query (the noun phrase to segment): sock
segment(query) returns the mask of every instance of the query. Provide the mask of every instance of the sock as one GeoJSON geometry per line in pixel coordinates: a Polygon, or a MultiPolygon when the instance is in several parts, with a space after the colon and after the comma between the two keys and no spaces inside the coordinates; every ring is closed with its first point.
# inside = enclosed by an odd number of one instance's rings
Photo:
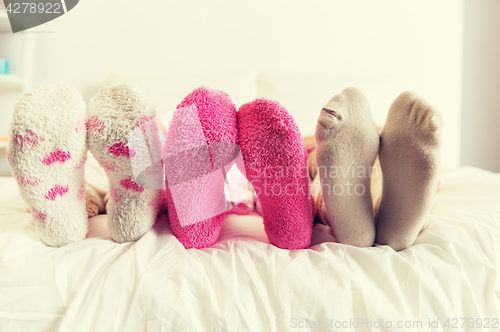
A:
{"type": "Polygon", "coordinates": [[[438,176],[441,118],[439,112],[413,92],[404,92],[394,100],[389,110],[386,123],[381,134],[381,142],[379,156],[383,177],[383,185],[381,202],[376,216],[377,228],[377,243],[390,245],[394,250],[402,250],[412,245],[421,230],[427,222],[437,186],[438,176]]]}
{"type": "Polygon", "coordinates": [[[8,158],[13,175],[17,181],[20,193],[27,205],[33,217],[35,227],[42,241],[51,246],[57,247],[86,238],[88,225],[85,199],[84,168],[87,152],[85,122],[85,104],[80,93],[70,86],[55,84],[45,84],[36,87],[22,96],[15,108],[9,136],[8,158]]]}
{"type": "Polygon", "coordinates": [[[91,116],[87,122],[88,134],[88,143],[90,151],[104,169],[109,180],[110,198],[107,205],[108,215],[108,228],[111,236],[115,241],[120,243],[138,240],[145,233],[152,228],[161,210],[163,199],[163,173],[161,165],[156,164],[139,174],[134,174],[132,163],[136,159],[148,156],[162,145],[158,137],[155,133],[154,121],[149,121],[155,117],[155,108],[147,98],[134,85],[117,85],[103,88],[92,99],[90,104],[91,116]],[[142,139],[142,146],[140,140],[132,144],[133,137],[142,139]],[[138,176],[151,175],[150,179],[138,176]],[[147,132],[148,144],[144,137],[147,132]],[[158,183],[154,184],[155,178],[158,183]]]}
{"type": "Polygon", "coordinates": [[[371,196],[370,179],[372,167],[377,155],[379,144],[379,134],[371,116],[368,102],[363,94],[357,88],[347,88],[330,100],[322,110],[319,117],[316,129],[318,171],[321,181],[321,186],[327,218],[335,237],[340,243],[363,247],[373,245],[375,238],[375,228],[371,196]]]}
{"type": "Polygon", "coordinates": [[[234,104],[224,92],[201,87],[193,91],[178,105],[168,129],[163,152],[163,158],[165,166],[167,206],[171,228],[177,239],[187,248],[202,248],[210,246],[216,242],[220,234],[225,214],[229,207],[226,200],[224,191],[225,187],[226,175],[239,152],[236,144],[238,136],[236,121],[236,109],[234,104]]]}
{"type": "Polygon", "coordinates": [[[258,99],[241,106],[238,113],[239,145],[243,155],[247,177],[252,184],[260,201],[265,229],[270,243],[284,249],[302,249],[310,246],[311,240],[312,225],[315,207],[309,192],[309,177],[307,169],[307,153],[297,125],[290,114],[277,102],[265,99],[258,99]]]}

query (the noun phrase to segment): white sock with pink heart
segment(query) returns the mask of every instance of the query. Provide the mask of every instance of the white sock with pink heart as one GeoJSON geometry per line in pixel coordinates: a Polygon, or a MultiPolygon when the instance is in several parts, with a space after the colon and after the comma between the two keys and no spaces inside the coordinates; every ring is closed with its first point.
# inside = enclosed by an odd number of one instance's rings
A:
{"type": "Polygon", "coordinates": [[[55,84],[45,84],[36,87],[22,96],[15,108],[9,136],[8,158],[13,175],[17,181],[20,193],[32,214],[35,227],[41,239],[48,245],[57,247],[86,238],[88,227],[85,196],[84,169],[87,153],[85,119],[85,104],[79,92],[70,86],[55,84]]]}
{"type": "Polygon", "coordinates": [[[161,163],[153,166],[140,175],[151,175],[152,178],[159,177],[158,182],[161,186],[152,187],[144,184],[134,172],[132,160],[144,156],[149,156],[150,149],[158,149],[157,155],[161,155],[161,143],[158,135],[148,135],[156,128],[150,128],[154,122],[148,120],[155,118],[155,109],[147,97],[134,86],[130,85],[119,85],[103,88],[92,99],[90,104],[91,116],[87,123],[89,148],[92,154],[104,169],[109,180],[110,192],[110,199],[108,203],[108,228],[113,239],[120,243],[137,240],[153,227],[158,215],[162,210],[164,198],[163,185],[163,172],[161,163]],[[148,136],[149,140],[144,139],[144,144],[133,145],[131,140],[138,131],[141,137],[148,136]]]}

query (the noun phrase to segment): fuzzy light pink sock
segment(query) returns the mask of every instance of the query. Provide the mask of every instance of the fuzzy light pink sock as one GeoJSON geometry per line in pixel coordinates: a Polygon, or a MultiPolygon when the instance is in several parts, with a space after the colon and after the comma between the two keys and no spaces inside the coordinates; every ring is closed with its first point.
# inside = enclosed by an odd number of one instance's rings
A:
{"type": "Polygon", "coordinates": [[[236,109],[233,103],[224,92],[209,89],[203,87],[195,90],[186,97],[178,106],[169,127],[163,151],[163,158],[165,167],[167,204],[169,218],[172,230],[177,239],[187,248],[202,248],[207,247],[215,243],[219,237],[225,214],[229,207],[224,194],[226,175],[233,160],[239,152],[236,145],[238,134],[236,122],[236,109]]]}
{"type": "Polygon", "coordinates": [[[239,145],[243,155],[247,176],[256,191],[261,204],[265,230],[271,243],[281,248],[288,249],[302,249],[310,246],[314,208],[309,191],[309,178],[307,168],[307,153],[298,128],[292,117],[278,102],[265,99],[259,99],[241,106],[238,113],[239,145]]]}
{"type": "MultiPolygon", "coordinates": [[[[118,85],[103,88],[90,100],[91,116],[87,123],[89,148],[93,155],[106,172],[109,180],[110,192],[110,198],[107,206],[108,214],[108,228],[113,239],[120,243],[138,240],[145,233],[152,228],[162,208],[164,198],[162,188],[147,186],[145,181],[135,174],[132,164],[132,159],[149,154],[150,150],[161,145],[158,135],[147,135],[149,141],[145,138],[148,126],[155,115],[155,109],[145,95],[136,87],[132,85],[118,85]],[[142,133],[147,144],[131,144],[131,139],[137,139],[137,132],[142,133]]],[[[157,172],[151,176],[159,176],[162,184],[163,174],[161,166],[154,165],[152,170],[157,172]]]]}
{"type": "Polygon", "coordinates": [[[45,84],[36,87],[22,96],[15,108],[9,136],[8,159],[14,176],[17,181],[20,193],[32,214],[36,229],[40,237],[47,245],[57,247],[86,238],[87,231],[87,217],[85,196],[84,165],[87,155],[85,117],[85,104],[80,93],[70,86],[55,84],[45,84]]]}

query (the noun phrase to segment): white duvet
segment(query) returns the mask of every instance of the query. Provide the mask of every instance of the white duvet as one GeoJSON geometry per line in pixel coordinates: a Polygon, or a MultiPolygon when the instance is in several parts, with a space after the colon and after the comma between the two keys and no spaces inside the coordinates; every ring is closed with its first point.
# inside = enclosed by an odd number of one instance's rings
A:
{"type": "Polygon", "coordinates": [[[500,330],[500,279],[498,275],[500,262],[500,175],[471,168],[463,168],[443,175],[432,213],[430,226],[418,238],[414,246],[401,252],[395,252],[387,246],[359,248],[328,242],[319,243],[330,238],[319,225],[315,227],[313,240],[315,244],[310,249],[291,251],[279,249],[269,244],[263,229],[261,217],[256,215],[227,215],[220,240],[212,248],[186,250],[174,237],[164,217],[158,221],[155,227],[135,243],[118,244],[112,241],[107,230],[105,215],[91,218],[88,239],[56,249],[44,245],[37,236],[32,220],[12,178],[0,178],[0,331],[244,331],[325,330],[441,331],[479,330],[479,325],[489,331],[500,330]]]}

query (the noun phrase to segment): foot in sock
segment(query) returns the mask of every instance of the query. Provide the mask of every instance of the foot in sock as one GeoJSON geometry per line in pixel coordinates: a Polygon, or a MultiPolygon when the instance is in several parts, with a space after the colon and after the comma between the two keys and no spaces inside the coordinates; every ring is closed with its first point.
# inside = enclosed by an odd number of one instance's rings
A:
{"type": "Polygon", "coordinates": [[[317,151],[317,163],[326,215],[323,219],[328,221],[333,231],[335,237],[340,243],[363,247],[372,246],[375,239],[375,227],[371,195],[370,181],[371,171],[378,152],[379,144],[379,136],[377,128],[372,119],[368,103],[364,95],[357,88],[348,88],[332,98],[322,110],[319,117],[316,129],[317,151]]]}
{"type": "Polygon", "coordinates": [[[438,176],[441,118],[439,112],[413,92],[404,92],[394,101],[389,110],[386,123],[381,134],[381,142],[379,156],[383,177],[383,188],[381,202],[376,216],[377,230],[376,242],[380,244],[387,244],[395,250],[402,250],[412,245],[421,230],[427,223],[437,185],[438,176]]]}
{"type": "Polygon", "coordinates": [[[187,248],[202,248],[210,246],[216,242],[220,234],[225,213],[228,209],[224,192],[226,175],[239,152],[236,144],[238,136],[235,105],[224,92],[201,87],[193,91],[178,105],[169,126],[163,151],[163,157],[165,168],[167,206],[171,228],[177,239],[187,248]]]}
{"type": "MultiPolygon", "coordinates": [[[[103,88],[91,99],[90,110],[91,116],[87,122],[88,134],[88,143],[90,151],[104,169],[109,180],[110,192],[110,199],[107,206],[108,210],[108,228],[113,239],[120,243],[138,240],[145,233],[152,228],[161,210],[163,198],[162,189],[147,187],[135,177],[131,159],[144,155],[149,155],[149,149],[160,145],[159,136],[152,134],[148,132],[148,144],[144,143],[144,151],[135,146],[130,146],[130,140],[133,132],[142,131],[147,132],[146,128],[155,115],[155,109],[148,99],[133,85],[118,85],[103,88]]],[[[161,167],[156,171],[163,178],[161,167]]]]}
{"type": "Polygon", "coordinates": [[[307,153],[297,125],[290,114],[277,102],[265,99],[259,99],[241,106],[238,112],[239,143],[243,156],[248,180],[252,183],[261,204],[265,230],[270,242],[278,247],[286,249],[302,249],[310,246],[311,240],[312,225],[315,208],[309,192],[309,180],[307,168],[307,153]]]}
{"type": "Polygon", "coordinates": [[[47,245],[57,247],[86,238],[88,224],[86,209],[84,175],[84,165],[87,154],[85,122],[85,104],[80,93],[70,86],[54,84],[45,84],[36,87],[22,96],[15,108],[9,136],[8,158],[13,175],[17,181],[20,193],[27,205],[33,217],[35,227],[40,237],[47,245]]]}

